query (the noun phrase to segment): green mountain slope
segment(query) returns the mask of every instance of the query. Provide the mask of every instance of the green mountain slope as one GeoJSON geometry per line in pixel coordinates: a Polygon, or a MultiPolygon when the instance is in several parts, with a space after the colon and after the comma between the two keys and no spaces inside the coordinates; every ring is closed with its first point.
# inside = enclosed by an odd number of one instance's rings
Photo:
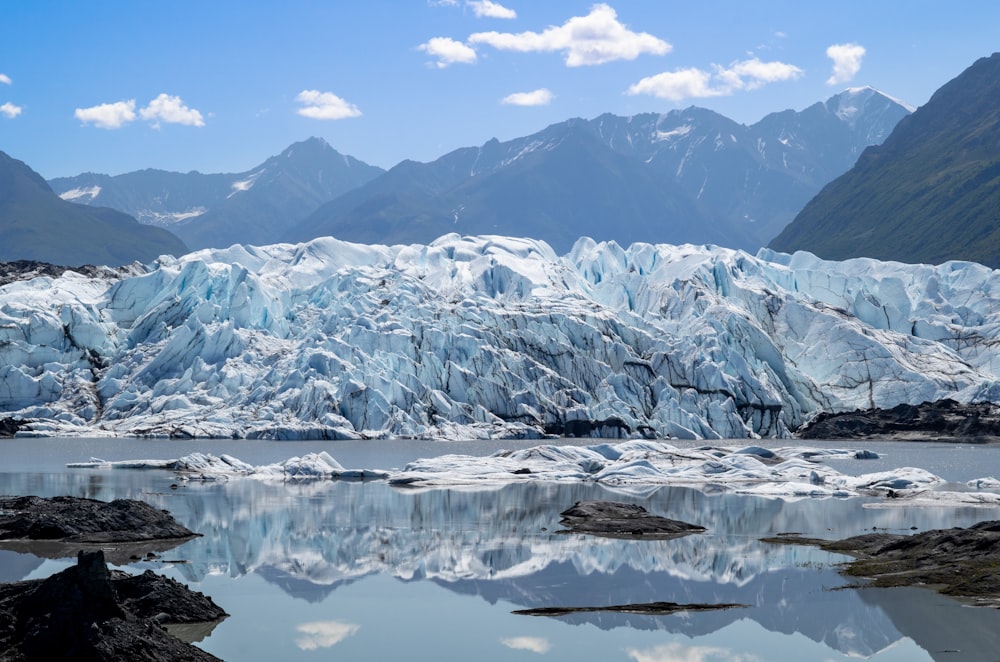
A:
{"type": "Polygon", "coordinates": [[[908,262],[939,263],[950,260],[969,260],[1000,268],[1000,53],[981,59],[937,91],[927,103],[901,122],[881,146],[867,148],[852,169],[826,186],[770,244],[773,249],[786,252],[805,249],[829,260],[863,256],[908,262]]]}
{"type": "Polygon", "coordinates": [[[64,201],[55,194],[43,178],[22,162],[0,151],[0,260],[10,261],[22,259],[41,261],[64,265],[100,264],[116,266],[136,261],[148,262],[163,254],[179,255],[187,252],[186,246],[175,236],[163,229],[141,225],[132,217],[112,209],[83,206],[64,201]]]}

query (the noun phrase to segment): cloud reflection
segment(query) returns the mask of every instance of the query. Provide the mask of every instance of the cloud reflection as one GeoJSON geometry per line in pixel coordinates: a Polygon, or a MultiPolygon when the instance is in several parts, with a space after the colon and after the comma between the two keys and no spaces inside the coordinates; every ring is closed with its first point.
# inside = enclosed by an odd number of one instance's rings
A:
{"type": "Polygon", "coordinates": [[[330,621],[316,621],[301,624],[296,629],[302,636],[296,638],[295,643],[301,650],[315,650],[319,648],[330,648],[360,630],[361,625],[330,621]]]}
{"type": "Polygon", "coordinates": [[[705,646],[685,646],[679,643],[673,642],[643,650],[632,648],[626,650],[628,657],[636,662],[763,662],[761,658],[753,654],[740,654],[726,648],[705,646]]]}
{"type": "Polygon", "coordinates": [[[540,654],[545,654],[550,650],[551,645],[547,639],[538,637],[522,636],[520,637],[513,637],[501,639],[501,643],[509,648],[519,650],[526,650],[540,654]]]}

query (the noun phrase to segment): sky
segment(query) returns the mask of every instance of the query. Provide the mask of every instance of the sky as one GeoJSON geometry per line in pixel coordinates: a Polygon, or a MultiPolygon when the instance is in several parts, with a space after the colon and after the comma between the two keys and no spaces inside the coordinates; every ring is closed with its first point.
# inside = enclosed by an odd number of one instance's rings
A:
{"type": "Polygon", "coordinates": [[[93,0],[0,0],[0,150],[25,162],[47,179],[90,171],[114,175],[146,168],[210,173],[247,171],[295,142],[318,135],[342,153],[387,169],[405,159],[428,162],[458,148],[529,135],[557,122],[609,113],[625,116],[702,106],[748,125],[784,109],[801,110],[850,87],[869,85],[916,107],[924,104],[938,88],[979,59],[1000,49],[1000,2],[977,0],[830,0],[826,2],[770,0],[609,0],[602,2],[563,0],[93,0]]]}

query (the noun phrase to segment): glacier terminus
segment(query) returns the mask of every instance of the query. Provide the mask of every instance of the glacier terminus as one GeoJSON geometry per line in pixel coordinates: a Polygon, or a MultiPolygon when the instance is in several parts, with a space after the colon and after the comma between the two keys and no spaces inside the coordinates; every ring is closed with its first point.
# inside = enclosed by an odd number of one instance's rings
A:
{"type": "Polygon", "coordinates": [[[783,254],[763,249],[757,255],[713,246],[598,243],[582,237],[566,255],[557,255],[545,242],[517,238],[450,234],[427,245],[361,245],[324,237],[303,243],[209,249],[96,275],[67,273],[10,282],[0,287],[0,416],[15,424],[21,436],[155,436],[285,439],[387,438],[540,438],[552,435],[697,439],[786,437],[816,414],[950,398],[965,402],[1000,399],[999,273],[969,261],[919,266],[865,259],[825,262],[808,253],[783,254]]]}

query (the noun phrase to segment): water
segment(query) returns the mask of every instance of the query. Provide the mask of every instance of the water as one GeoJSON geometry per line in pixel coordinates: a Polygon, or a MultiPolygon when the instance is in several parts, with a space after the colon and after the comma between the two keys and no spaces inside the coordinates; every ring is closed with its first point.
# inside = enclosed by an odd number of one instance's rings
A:
{"type": "MultiPolygon", "coordinates": [[[[257,465],[324,449],[348,467],[393,468],[417,457],[453,452],[482,454],[535,442],[256,442],[16,439],[0,441],[0,493],[139,498],[165,509],[203,536],[162,553],[162,560],[131,564],[131,570],[154,569],[209,595],[232,615],[197,644],[226,660],[406,659],[411,660],[507,659],[706,660],[996,660],[1000,649],[1000,610],[968,608],[923,589],[848,589],[834,566],[845,559],[809,547],[765,545],[758,538],[783,532],[838,539],[877,528],[897,532],[966,525],[1000,517],[998,510],[955,507],[871,509],[864,498],[784,501],[678,487],[614,490],[592,485],[519,484],[487,489],[399,490],[382,482],[271,484],[246,479],[214,484],[180,483],[171,473],[66,469],[65,462],[177,457],[196,450],[230,454],[257,465]],[[637,503],[658,514],[707,526],[707,534],[666,541],[611,540],[558,533],[558,512],[587,497],[637,503]],[[599,612],[552,618],[515,615],[512,610],[548,606],[594,606],[659,601],[741,603],[748,607],[708,613],[643,616],[599,612]]],[[[864,474],[900,466],[920,466],[957,483],[1000,471],[1000,446],[884,443],[851,444],[877,451],[883,459],[838,462],[837,470],[864,474]]],[[[0,581],[48,576],[70,562],[0,551],[0,581]]]]}

